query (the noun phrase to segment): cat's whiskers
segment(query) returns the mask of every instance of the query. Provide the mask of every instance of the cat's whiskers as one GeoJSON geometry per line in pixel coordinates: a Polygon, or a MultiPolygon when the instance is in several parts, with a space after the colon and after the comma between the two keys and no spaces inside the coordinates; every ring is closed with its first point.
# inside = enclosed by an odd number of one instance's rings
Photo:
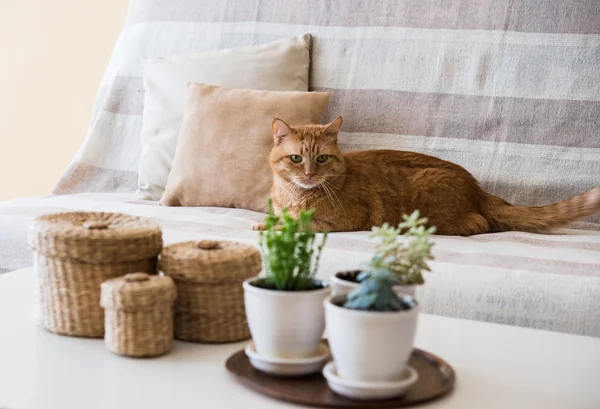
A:
{"type": "Polygon", "coordinates": [[[329,201],[333,206],[335,210],[337,207],[329,190],[329,189],[325,183],[321,183],[318,188],[322,188],[326,196],[329,201]]]}
{"type": "Polygon", "coordinates": [[[302,187],[297,184],[294,184],[292,190],[290,202],[290,207],[295,206],[293,207],[301,205],[303,197],[305,196],[302,191],[302,187]]]}
{"type": "MultiPolygon", "coordinates": [[[[344,206],[339,197],[335,191],[335,187],[328,181],[324,180],[322,184],[330,193],[335,199],[341,208],[344,214],[345,215],[346,215],[346,211],[344,206]]],[[[334,210],[336,207],[332,199],[332,204],[334,204],[334,210]]]]}
{"type": "Polygon", "coordinates": [[[285,193],[282,205],[285,207],[291,207],[293,204],[293,199],[297,190],[297,186],[295,182],[294,181],[290,181],[289,183],[284,186],[285,192],[285,193]],[[287,186],[291,185],[291,187],[287,186]]]}
{"type": "Polygon", "coordinates": [[[290,181],[284,184],[279,184],[276,186],[276,190],[279,191],[283,191],[284,194],[282,200],[281,206],[283,207],[287,206],[288,197],[289,193],[289,186],[291,185],[293,186],[294,181],[290,181]]]}
{"type": "Polygon", "coordinates": [[[325,182],[327,181],[323,181],[319,186],[322,190],[326,197],[329,203],[333,206],[334,210],[337,210],[338,204],[335,200],[332,194],[332,192],[329,186],[325,182]]]}

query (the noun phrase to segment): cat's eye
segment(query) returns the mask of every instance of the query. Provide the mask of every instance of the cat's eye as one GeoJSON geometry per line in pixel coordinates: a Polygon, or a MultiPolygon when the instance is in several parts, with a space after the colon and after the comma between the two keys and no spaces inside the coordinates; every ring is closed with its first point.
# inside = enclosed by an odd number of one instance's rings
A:
{"type": "Polygon", "coordinates": [[[317,155],[316,161],[319,163],[323,163],[327,161],[329,157],[329,155],[323,154],[318,156],[317,155]]]}
{"type": "Polygon", "coordinates": [[[292,155],[291,154],[290,159],[293,163],[300,163],[302,161],[302,157],[299,155],[292,155]]]}

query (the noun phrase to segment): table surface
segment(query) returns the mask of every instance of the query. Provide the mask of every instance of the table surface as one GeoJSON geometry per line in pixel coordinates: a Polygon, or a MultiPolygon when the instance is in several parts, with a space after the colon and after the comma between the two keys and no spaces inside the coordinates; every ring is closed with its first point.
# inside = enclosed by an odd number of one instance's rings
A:
{"type": "MultiPolygon", "coordinates": [[[[132,359],[115,355],[106,350],[102,340],[75,338],[52,334],[35,326],[33,320],[32,268],[0,275],[0,409],[53,408],[69,409],[194,408],[297,408],[297,406],[270,399],[245,388],[228,374],[224,364],[228,356],[243,347],[245,343],[214,345],[175,342],[171,353],[155,359],[132,359]]],[[[443,399],[418,407],[422,408],[469,409],[524,408],[557,409],[600,408],[600,338],[595,338],[421,314],[417,333],[415,346],[440,356],[453,366],[458,377],[454,392],[443,399]]]]}

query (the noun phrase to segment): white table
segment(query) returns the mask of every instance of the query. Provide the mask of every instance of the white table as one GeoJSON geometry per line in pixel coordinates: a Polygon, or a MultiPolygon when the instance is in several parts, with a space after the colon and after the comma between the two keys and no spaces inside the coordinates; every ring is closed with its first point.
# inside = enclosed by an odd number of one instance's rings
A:
{"type": "MultiPolygon", "coordinates": [[[[71,409],[132,409],[237,408],[244,409],[295,408],[299,407],[270,399],[245,388],[228,375],[224,363],[229,355],[243,347],[244,343],[221,345],[207,345],[176,342],[170,354],[154,359],[132,359],[114,355],[106,350],[102,341],[54,335],[34,326],[33,320],[32,269],[25,269],[0,276],[0,409],[50,408],[71,409]]],[[[441,356],[455,368],[457,375],[456,390],[447,397],[419,408],[502,409],[555,409],[600,408],[600,339],[421,314],[415,346],[441,356]]]]}

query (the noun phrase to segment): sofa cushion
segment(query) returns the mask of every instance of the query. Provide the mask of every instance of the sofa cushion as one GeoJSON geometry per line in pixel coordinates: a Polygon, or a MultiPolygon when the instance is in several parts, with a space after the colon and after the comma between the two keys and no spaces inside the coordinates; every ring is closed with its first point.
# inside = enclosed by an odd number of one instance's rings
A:
{"type": "Polygon", "coordinates": [[[329,98],[329,93],[319,92],[282,92],[242,89],[233,89],[211,85],[189,83],[187,101],[175,156],[161,204],[168,206],[213,206],[242,208],[259,211],[267,211],[267,201],[272,185],[272,172],[269,162],[269,155],[273,147],[272,124],[274,117],[281,117],[297,125],[303,125],[319,123],[329,98]]]}
{"type": "MultiPolygon", "coordinates": [[[[422,311],[426,313],[588,335],[600,337],[600,232],[577,230],[563,230],[557,235],[546,235],[512,232],[465,237],[435,236],[434,259],[431,265],[433,272],[425,274],[426,285],[418,290],[422,311]]],[[[258,233],[250,229],[251,224],[263,220],[264,214],[245,210],[221,208],[172,208],[159,206],[154,202],[135,200],[129,195],[107,194],[79,194],[63,196],[21,199],[0,204],[0,271],[31,265],[31,256],[26,243],[28,225],[34,217],[50,212],[80,210],[119,212],[151,218],[163,228],[163,238],[167,244],[184,240],[211,239],[237,240],[248,243],[257,243],[258,233]]],[[[319,272],[320,278],[326,278],[341,270],[355,268],[370,257],[373,247],[366,232],[330,233],[319,272]]]]}
{"type": "Polygon", "coordinates": [[[227,87],[275,91],[308,91],[309,55],[310,34],[302,36],[297,36],[259,46],[242,47],[226,50],[173,56],[165,58],[149,58],[143,61],[145,90],[143,124],[141,137],[142,147],[140,161],[137,197],[149,200],[159,200],[164,192],[174,156],[185,107],[187,82],[196,82],[223,86],[227,87]]]}

